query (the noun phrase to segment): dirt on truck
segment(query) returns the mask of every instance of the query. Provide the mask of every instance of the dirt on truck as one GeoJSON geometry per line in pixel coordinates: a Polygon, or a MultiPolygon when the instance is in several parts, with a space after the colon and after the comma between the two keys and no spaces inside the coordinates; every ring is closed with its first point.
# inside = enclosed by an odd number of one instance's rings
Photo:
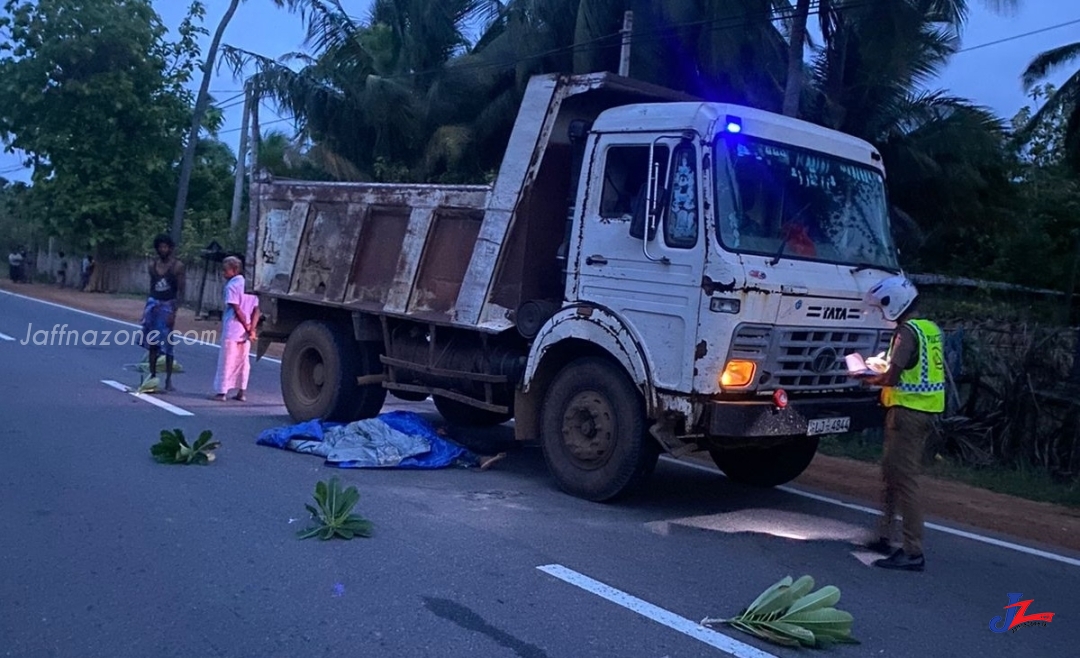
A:
{"type": "Polygon", "coordinates": [[[293,419],[357,420],[378,415],[387,394],[409,401],[432,397],[439,412],[456,425],[494,425],[514,419],[517,439],[540,441],[551,474],[563,491],[592,500],[610,500],[632,489],[651,473],[660,453],[707,449],[729,478],[768,487],[791,481],[810,464],[823,434],[856,430],[881,422],[876,393],[847,378],[842,356],[854,351],[868,356],[883,351],[892,327],[863,303],[864,291],[897,269],[888,223],[881,156],[867,143],[814,125],[749,108],[701,101],[673,91],[608,74],[535,76],[528,86],[497,177],[491,186],[462,186],[310,182],[264,179],[253,181],[247,279],[267,318],[258,349],[285,342],[280,388],[293,419]]]}

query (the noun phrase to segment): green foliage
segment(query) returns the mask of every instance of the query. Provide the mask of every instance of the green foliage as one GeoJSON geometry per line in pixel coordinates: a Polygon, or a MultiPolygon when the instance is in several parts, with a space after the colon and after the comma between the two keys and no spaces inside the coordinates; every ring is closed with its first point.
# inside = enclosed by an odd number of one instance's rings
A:
{"type": "Polygon", "coordinates": [[[208,430],[203,431],[193,445],[189,444],[180,429],[171,430],[161,430],[160,441],[151,447],[151,454],[157,463],[170,464],[191,464],[206,465],[215,460],[216,456],[212,451],[221,446],[220,442],[212,441],[212,432],[208,430]]]}
{"type": "Polygon", "coordinates": [[[1045,92],[1046,102],[1039,110],[1031,115],[1021,131],[1022,138],[1039,131],[1045,131],[1049,125],[1053,131],[1064,124],[1064,131],[1060,133],[1060,155],[1063,162],[1069,166],[1074,173],[1080,174],[1080,65],[1059,89],[1045,85],[1040,88],[1037,84],[1059,68],[1080,64],[1080,41],[1051,49],[1036,56],[1025,71],[1022,77],[1025,89],[1039,94],[1040,90],[1045,92]]]}
{"type": "Polygon", "coordinates": [[[316,525],[297,532],[300,539],[316,537],[328,541],[336,536],[347,540],[357,537],[370,537],[372,533],[371,522],[351,513],[360,497],[355,485],[343,490],[336,476],[328,482],[322,481],[318,482],[315,489],[314,498],[318,508],[306,503],[305,507],[316,525]]]}
{"type": "MultiPolygon", "coordinates": [[[[142,361],[135,365],[135,369],[140,372],[148,373],[150,369],[149,366],[149,352],[144,354],[142,361]]],[[[156,372],[165,372],[166,366],[166,356],[162,354],[158,356],[156,372]]],[[[178,360],[174,360],[172,370],[174,374],[183,373],[184,369],[178,360]]]]}
{"type": "Polygon", "coordinates": [[[165,28],[147,0],[123,0],[107,3],[85,0],[41,0],[36,3],[8,0],[0,26],[8,28],[0,49],[11,54],[0,63],[0,132],[9,144],[30,154],[33,166],[33,193],[47,205],[47,228],[70,243],[90,245],[107,253],[123,251],[131,238],[163,211],[157,187],[166,187],[187,112],[184,87],[189,62],[197,53],[178,51],[164,40],[165,28]]]}
{"type": "Polygon", "coordinates": [[[152,377],[146,377],[136,390],[136,393],[142,394],[147,393],[154,393],[159,391],[161,385],[160,378],[156,376],[152,377]]]}
{"type": "MultiPolygon", "coordinates": [[[[39,240],[53,235],[75,252],[90,251],[103,260],[140,253],[142,241],[166,228],[176,187],[178,163],[194,100],[188,84],[201,65],[198,41],[207,31],[200,26],[206,10],[199,0],[193,2],[173,41],[149,0],[38,0],[5,0],[0,18],[0,140],[28,154],[26,164],[33,167],[32,185],[21,194],[19,220],[33,227],[39,240]]],[[[230,150],[211,136],[220,125],[220,111],[213,110],[207,119],[208,136],[199,142],[199,160],[193,176],[190,215],[194,221],[214,221],[227,227],[234,159],[230,150]]]]}
{"type": "Polygon", "coordinates": [[[852,636],[853,617],[850,613],[834,608],[840,599],[840,590],[834,586],[827,586],[815,591],[813,577],[805,575],[794,581],[789,575],[768,588],[735,617],[727,619],[715,619],[707,618],[700,623],[705,626],[725,624],[779,645],[794,647],[802,646],[819,648],[839,643],[859,644],[852,636]]]}

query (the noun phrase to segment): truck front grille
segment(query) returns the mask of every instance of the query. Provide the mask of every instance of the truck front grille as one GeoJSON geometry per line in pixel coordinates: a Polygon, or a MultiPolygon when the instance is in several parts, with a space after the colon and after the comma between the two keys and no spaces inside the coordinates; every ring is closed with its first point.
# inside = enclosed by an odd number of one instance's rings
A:
{"type": "Polygon", "coordinates": [[[829,328],[778,327],[743,325],[737,329],[732,343],[731,358],[755,360],[759,365],[758,389],[782,388],[788,391],[818,391],[844,389],[857,387],[858,383],[847,376],[843,357],[853,352],[869,357],[887,349],[891,334],[889,330],[829,328]]]}

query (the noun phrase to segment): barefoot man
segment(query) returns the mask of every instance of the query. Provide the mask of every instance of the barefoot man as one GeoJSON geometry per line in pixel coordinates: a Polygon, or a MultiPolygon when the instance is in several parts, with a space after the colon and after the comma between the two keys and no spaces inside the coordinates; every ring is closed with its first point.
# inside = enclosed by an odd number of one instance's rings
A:
{"type": "Polygon", "coordinates": [[[166,391],[174,391],[171,380],[174,360],[172,335],[175,325],[177,308],[185,293],[185,274],[184,265],[173,255],[174,243],[169,236],[163,234],[155,237],[154,246],[158,256],[148,267],[150,282],[150,295],[146,304],[141,324],[145,344],[148,350],[149,366],[149,380],[157,377],[157,364],[160,353],[164,353],[166,364],[166,391]]]}

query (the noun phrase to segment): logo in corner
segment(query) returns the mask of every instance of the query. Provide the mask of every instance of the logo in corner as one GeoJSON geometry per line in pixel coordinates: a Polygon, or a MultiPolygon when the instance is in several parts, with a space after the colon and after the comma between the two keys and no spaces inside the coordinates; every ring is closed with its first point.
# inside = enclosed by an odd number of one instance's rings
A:
{"type": "Polygon", "coordinates": [[[1022,600],[1022,593],[1008,593],[1009,605],[1005,605],[1006,613],[1003,619],[1001,616],[994,617],[990,622],[989,627],[992,632],[1003,633],[1016,629],[1022,626],[1044,626],[1052,621],[1055,613],[1047,612],[1027,614],[1028,607],[1033,603],[1033,599],[1022,600]]]}

